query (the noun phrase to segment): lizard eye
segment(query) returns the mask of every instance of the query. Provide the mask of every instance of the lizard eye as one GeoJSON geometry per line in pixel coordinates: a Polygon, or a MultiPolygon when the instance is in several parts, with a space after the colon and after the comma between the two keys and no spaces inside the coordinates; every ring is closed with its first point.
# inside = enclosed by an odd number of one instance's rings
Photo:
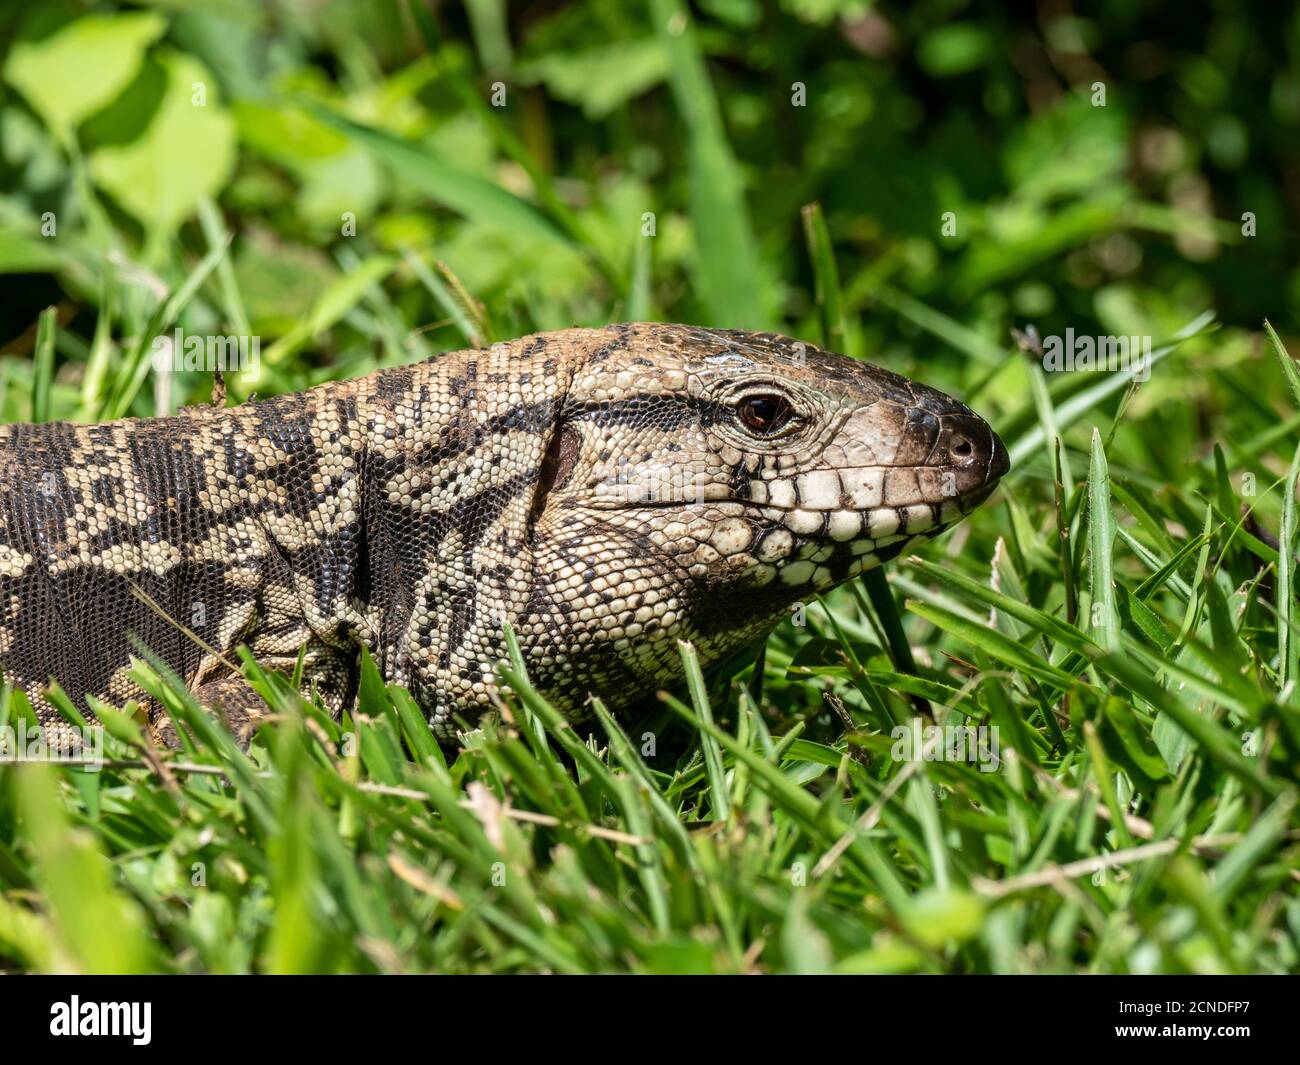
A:
{"type": "Polygon", "coordinates": [[[788,422],[793,411],[788,401],[783,396],[768,394],[747,396],[737,405],[737,414],[742,424],[755,435],[766,437],[774,435],[788,422]]]}

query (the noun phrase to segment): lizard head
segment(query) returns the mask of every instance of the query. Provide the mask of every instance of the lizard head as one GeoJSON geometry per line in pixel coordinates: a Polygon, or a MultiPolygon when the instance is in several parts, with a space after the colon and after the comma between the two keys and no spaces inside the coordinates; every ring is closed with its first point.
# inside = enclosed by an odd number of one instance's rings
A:
{"type": "Polygon", "coordinates": [[[535,558],[543,586],[573,587],[581,601],[578,618],[591,620],[590,641],[614,645],[642,681],[674,671],[676,637],[693,639],[705,659],[717,659],[771,625],[795,602],[815,596],[947,529],[985,501],[1010,465],[1004,444],[986,422],[952,397],[890,372],[783,337],[676,326],[631,325],[601,331],[569,386],[544,472],[546,504],[540,519],[556,552],[535,558]]]}

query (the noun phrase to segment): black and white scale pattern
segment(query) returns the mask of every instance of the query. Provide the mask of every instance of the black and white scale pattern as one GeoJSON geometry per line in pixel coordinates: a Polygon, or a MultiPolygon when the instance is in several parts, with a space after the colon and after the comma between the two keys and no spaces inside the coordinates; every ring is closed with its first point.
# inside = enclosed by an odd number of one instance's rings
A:
{"type": "Polygon", "coordinates": [[[268,667],[288,672],[306,647],[306,675],[337,709],[354,698],[360,647],[369,647],[387,680],[408,685],[440,736],[452,736],[456,718],[472,723],[490,702],[494,666],[505,657],[502,620],[515,627],[534,683],[576,719],[593,691],[616,709],[679,676],[678,639],[692,640],[705,663],[721,659],[768,628],[796,602],[831,588],[952,525],[986,498],[1009,466],[1004,446],[987,424],[958,401],[898,375],[778,336],[650,323],[542,334],[233,408],[93,426],[58,424],[0,426],[0,666],[50,721],[40,690],[53,678],[81,705],[89,694],[117,704],[141,694],[126,675],[134,633],[197,691],[229,689],[227,659],[243,643],[268,667]]]}

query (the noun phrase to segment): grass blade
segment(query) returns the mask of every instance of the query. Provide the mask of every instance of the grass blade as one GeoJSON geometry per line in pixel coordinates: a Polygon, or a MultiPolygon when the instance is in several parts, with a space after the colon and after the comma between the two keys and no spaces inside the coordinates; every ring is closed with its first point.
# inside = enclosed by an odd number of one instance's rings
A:
{"type": "Polygon", "coordinates": [[[690,212],[694,233],[694,275],[712,326],[727,328],[768,329],[771,324],[772,295],[759,269],[760,260],[749,217],[741,175],[726,136],[718,103],[687,12],[681,0],[651,0],[651,11],[659,38],[669,57],[670,83],[675,102],[687,129],[687,156],[691,194],[690,212]]]}
{"type": "Polygon", "coordinates": [[[1088,480],[1090,587],[1090,628],[1103,648],[1114,652],[1119,646],[1119,616],[1115,598],[1112,556],[1115,533],[1114,515],[1111,508],[1108,466],[1099,431],[1094,427],[1092,438],[1091,462],[1088,480]]]}
{"type": "Polygon", "coordinates": [[[57,309],[52,305],[41,312],[38,321],[38,328],[33,361],[32,422],[42,423],[50,420],[50,399],[54,369],[54,350],[57,327],[57,309]]]}
{"type": "MultiPolygon", "coordinates": [[[[721,753],[715,740],[708,733],[701,736],[701,743],[710,784],[713,811],[716,818],[724,821],[730,818],[730,803],[721,753]]],[[[695,711],[704,722],[713,725],[713,715],[698,657],[693,646],[685,641],[679,641],[678,648],[684,666],[688,688],[695,711]]]]}

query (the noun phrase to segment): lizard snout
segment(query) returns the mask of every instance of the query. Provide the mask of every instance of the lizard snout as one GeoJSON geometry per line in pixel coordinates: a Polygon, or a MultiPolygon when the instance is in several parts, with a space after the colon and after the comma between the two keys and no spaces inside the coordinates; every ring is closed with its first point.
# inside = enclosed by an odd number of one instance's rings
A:
{"type": "Polygon", "coordinates": [[[940,418],[940,430],[925,464],[953,470],[957,476],[959,492],[963,492],[994,484],[1009,470],[1010,464],[1006,447],[987,422],[972,413],[945,415],[940,418]]]}
{"type": "Polygon", "coordinates": [[[887,505],[904,506],[915,503],[957,503],[965,513],[974,508],[1010,468],[1006,446],[983,418],[952,398],[927,388],[922,395],[923,403],[864,408],[850,431],[862,442],[853,444],[861,454],[874,456],[874,461],[885,467],[886,489],[883,500],[887,505]]]}

